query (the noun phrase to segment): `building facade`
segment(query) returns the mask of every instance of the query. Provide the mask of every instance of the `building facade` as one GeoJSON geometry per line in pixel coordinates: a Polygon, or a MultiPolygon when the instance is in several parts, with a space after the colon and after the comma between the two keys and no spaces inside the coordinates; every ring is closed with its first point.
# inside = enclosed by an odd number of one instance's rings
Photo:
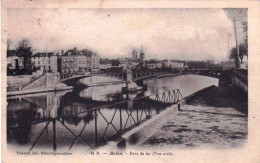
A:
{"type": "Polygon", "coordinates": [[[87,65],[87,57],[83,55],[65,55],[61,57],[61,73],[66,74],[72,74],[76,72],[82,71],[86,71],[88,70],[87,65]]]}
{"type": "Polygon", "coordinates": [[[176,61],[169,61],[168,66],[169,68],[174,69],[183,69],[184,67],[184,63],[176,61]]]}
{"type": "Polygon", "coordinates": [[[65,54],[61,56],[61,73],[64,74],[72,74],[78,72],[95,72],[99,71],[100,67],[100,66],[99,62],[100,58],[96,53],[92,53],[88,51],[85,50],[79,51],[75,48],[72,50],[68,50],[65,54]]]}
{"type": "Polygon", "coordinates": [[[110,69],[112,66],[111,62],[107,59],[100,59],[100,70],[110,69]]]}
{"type": "Polygon", "coordinates": [[[127,65],[129,64],[133,67],[131,68],[135,68],[138,64],[139,66],[140,60],[137,58],[130,58],[126,57],[124,58],[120,58],[119,61],[120,62],[119,66],[122,67],[124,68],[122,69],[127,69],[127,65]]]}
{"type": "Polygon", "coordinates": [[[32,68],[40,68],[41,71],[45,72],[54,73],[58,72],[58,64],[57,59],[58,61],[58,57],[57,55],[53,55],[55,54],[51,52],[49,53],[36,53],[36,54],[32,56],[31,60],[32,64],[32,68]]]}
{"type": "Polygon", "coordinates": [[[146,63],[146,67],[150,69],[156,69],[157,67],[157,62],[155,61],[150,61],[146,63]]]}
{"type": "Polygon", "coordinates": [[[90,55],[91,67],[91,72],[98,72],[100,68],[100,59],[99,55],[98,55],[95,53],[94,53],[90,55]]]}
{"type": "Polygon", "coordinates": [[[12,56],[8,57],[7,58],[7,68],[12,70],[17,69],[22,69],[24,68],[23,63],[24,61],[22,57],[12,56]]]}
{"type": "Polygon", "coordinates": [[[155,60],[152,60],[148,61],[145,63],[146,67],[150,69],[154,69],[159,68],[157,69],[164,68],[179,69],[183,69],[184,67],[184,63],[180,61],[176,61],[172,60],[173,61],[165,60],[159,61],[155,60]]]}

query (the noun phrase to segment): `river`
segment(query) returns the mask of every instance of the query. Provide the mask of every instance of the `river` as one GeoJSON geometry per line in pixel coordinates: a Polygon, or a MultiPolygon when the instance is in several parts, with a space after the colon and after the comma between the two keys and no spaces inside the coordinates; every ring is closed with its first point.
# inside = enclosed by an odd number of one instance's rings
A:
{"type": "MultiPolygon", "coordinates": [[[[14,151],[42,151],[50,151],[50,149],[57,151],[83,151],[105,143],[119,134],[128,130],[156,114],[170,106],[167,104],[163,105],[141,97],[172,90],[179,89],[184,97],[189,95],[203,88],[213,85],[218,85],[218,79],[196,75],[181,75],[172,77],[158,78],[149,79],[144,81],[147,86],[147,90],[128,95],[122,94],[122,88],[126,84],[120,84],[91,87],[66,91],[53,92],[25,95],[13,97],[8,97],[7,114],[7,138],[8,148],[14,151]],[[96,108],[101,108],[97,110],[92,110],[96,108]],[[140,98],[136,100],[133,99],[140,98]],[[115,105],[112,104],[119,103],[115,105]]],[[[100,81],[104,82],[116,79],[100,77],[91,79],[89,78],[81,79],[81,82],[95,82],[100,81]]]]}

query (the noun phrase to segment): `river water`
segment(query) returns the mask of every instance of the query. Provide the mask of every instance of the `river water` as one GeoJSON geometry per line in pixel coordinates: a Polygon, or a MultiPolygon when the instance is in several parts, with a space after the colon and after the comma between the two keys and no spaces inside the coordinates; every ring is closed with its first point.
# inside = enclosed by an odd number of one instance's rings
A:
{"type": "MultiPolygon", "coordinates": [[[[218,85],[218,79],[196,75],[182,75],[180,76],[148,79],[143,82],[148,86],[145,92],[141,91],[134,94],[122,94],[122,88],[126,84],[120,84],[82,88],[66,91],[53,92],[25,95],[13,97],[8,97],[7,114],[7,138],[8,148],[14,151],[42,151],[83,151],[100,145],[104,145],[107,141],[128,130],[129,130],[147,119],[152,118],[154,114],[158,114],[163,110],[170,106],[170,104],[165,104],[157,103],[150,99],[142,97],[158,93],[179,89],[183,97],[187,96],[203,88],[213,85],[218,85]]],[[[117,79],[102,77],[80,79],[84,83],[92,83],[112,81],[117,79]]]]}

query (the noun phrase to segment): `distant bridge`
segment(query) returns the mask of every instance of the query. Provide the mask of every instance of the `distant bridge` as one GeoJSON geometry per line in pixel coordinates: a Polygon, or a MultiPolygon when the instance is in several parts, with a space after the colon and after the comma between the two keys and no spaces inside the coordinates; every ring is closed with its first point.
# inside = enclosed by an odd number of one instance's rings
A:
{"type": "Polygon", "coordinates": [[[193,74],[205,76],[211,77],[219,79],[219,84],[222,85],[227,85],[231,83],[232,70],[228,70],[214,69],[210,70],[206,69],[201,69],[199,70],[185,70],[184,69],[183,74],[193,74]]]}
{"type": "MultiPolygon", "coordinates": [[[[165,77],[173,75],[188,74],[193,74],[211,77],[215,78],[219,78],[220,84],[226,84],[230,82],[231,80],[231,75],[232,71],[230,70],[223,70],[219,69],[213,70],[199,69],[201,70],[183,70],[178,73],[174,72],[133,72],[132,75],[132,81],[136,83],[138,86],[142,85],[144,80],[147,79],[157,77],[165,77]]],[[[79,80],[84,78],[97,76],[101,76],[118,79],[120,81],[124,83],[126,82],[126,76],[127,76],[126,72],[107,72],[105,73],[92,73],[77,75],[78,74],[72,75],[66,75],[61,76],[61,78],[60,82],[70,86],[76,85],[79,80]]]]}
{"type": "MultiPolygon", "coordinates": [[[[89,77],[100,76],[112,78],[117,79],[125,83],[126,81],[126,73],[124,72],[120,72],[122,73],[117,72],[115,73],[111,72],[109,73],[89,73],[78,75],[77,74],[73,75],[62,75],[61,78],[60,83],[63,83],[69,86],[73,86],[73,85],[77,84],[77,82],[81,79],[89,77]]],[[[138,83],[136,84],[140,84],[140,81],[142,81],[146,79],[155,77],[159,75],[163,75],[168,73],[164,72],[166,73],[158,72],[151,72],[147,73],[134,73],[132,74],[133,80],[131,81],[138,83]]],[[[111,83],[113,83],[112,81],[111,83]]]]}

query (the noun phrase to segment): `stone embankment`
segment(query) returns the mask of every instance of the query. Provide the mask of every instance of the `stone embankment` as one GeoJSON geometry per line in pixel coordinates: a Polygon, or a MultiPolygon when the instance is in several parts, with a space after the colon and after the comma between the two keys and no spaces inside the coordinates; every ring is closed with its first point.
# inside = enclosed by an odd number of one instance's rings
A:
{"type": "Polygon", "coordinates": [[[196,147],[217,148],[222,148],[239,147],[246,144],[248,132],[248,108],[247,95],[242,90],[232,87],[213,87],[198,94],[187,101],[187,105],[183,106],[181,110],[165,123],[160,126],[152,136],[139,146],[141,147],[152,148],[152,149],[159,148],[192,148],[196,147]]]}
{"type": "Polygon", "coordinates": [[[38,78],[42,76],[40,75],[20,75],[18,76],[7,76],[7,91],[17,91],[22,88],[34,81],[38,78]]]}
{"type": "Polygon", "coordinates": [[[44,92],[55,91],[71,89],[73,88],[72,86],[68,86],[62,83],[60,83],[60,77],[59,73],[48,73],[38,76],[33,75],[21,76],[9,77],[8,75],[8,87],[7,96],[21,95],[24,94],[37,93],[44,92]]]}

